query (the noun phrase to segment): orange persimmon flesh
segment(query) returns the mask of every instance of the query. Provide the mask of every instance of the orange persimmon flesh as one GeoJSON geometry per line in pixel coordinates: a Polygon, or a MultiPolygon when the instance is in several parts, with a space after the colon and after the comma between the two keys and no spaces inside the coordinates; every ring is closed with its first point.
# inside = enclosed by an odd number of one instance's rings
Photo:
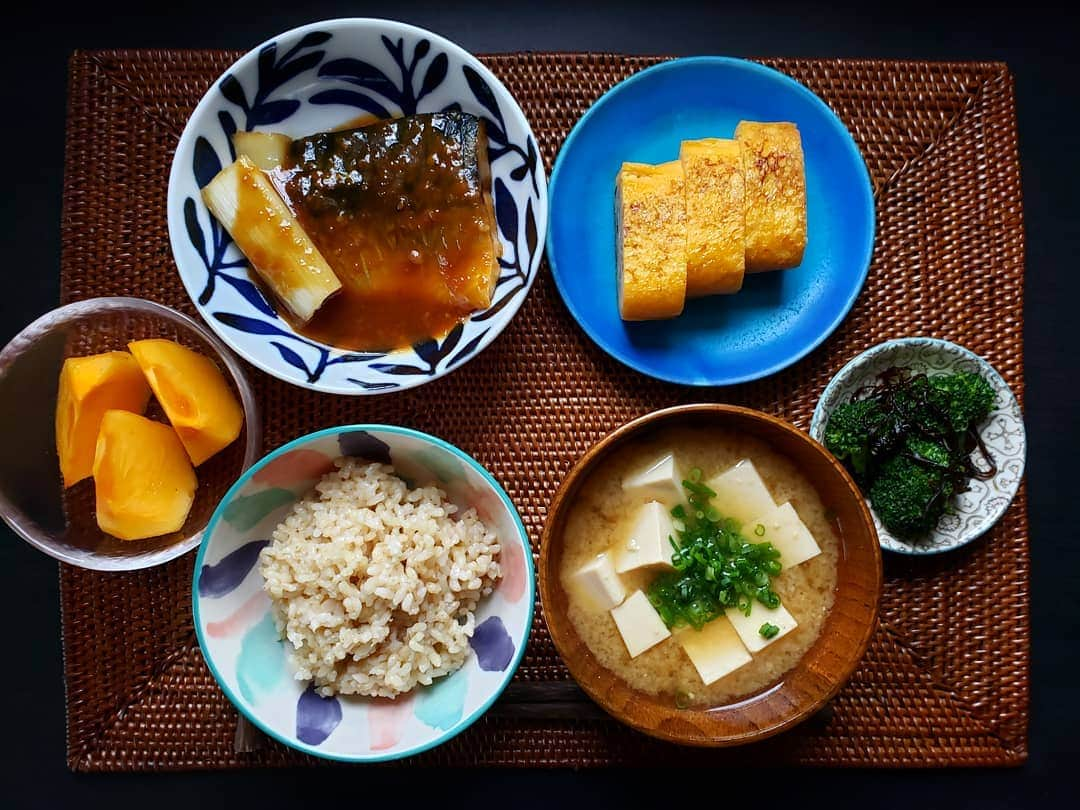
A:
{"type": "Polygon", "coordinates": [[[64,362],[60,375],[55,421],[56,443],[64,486],[69,487],[92,475],[98,431],[105,412],[109,410],[122,410],[142,414],[150,398],[150,389],[135,359],[127,351],[113,351],[90,356],[69,358],[64,362]]]}
{"type": "Polygon", "coordinates": [[[168,426],[127,411],[111,410],[104,413],[97,439],[93,470],[95,486],[97,522],[101,530],[122,540],[138,540],[178,531],[184,524],[193,503],[197,484],[195,473],[187,454],[176,433],[168,426]]]}
{"type": "Polygon", "coordinates": [[[211,360],[198,352],[167,339],[149,339],[130,343],[129,347],[194,465],[198,466],[237,438],[243,424],[243,411],[221,372],[211,360]]]}

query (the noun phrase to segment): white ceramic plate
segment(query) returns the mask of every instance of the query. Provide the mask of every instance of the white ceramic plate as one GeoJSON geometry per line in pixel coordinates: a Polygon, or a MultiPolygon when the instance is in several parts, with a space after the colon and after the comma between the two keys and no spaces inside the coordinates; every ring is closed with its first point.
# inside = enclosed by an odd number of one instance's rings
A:
{"type": "Polygon", "coordinates": [[[535,280],[547,231],[547,187],[537,142],[523,113],[508,91],[475,57],[446,39],[416,27],[386,20],[342,19],[311,24],[274,37],[242,57],[212,86],[193,112],[176,149],[168,189],[168,222],[173,254],[183,282],[201,316],[231,348],[261,370],[301,387],[337,394],[370,394],[406,389],[434,380],[460,367],[491,343],[513,318],[535,280]],[[230,136],[237,130],[273,130],[297,137],[337,127],[364,114],[381,117],[442,111],[455,108],[484,118],[488,135],[496,216],[502,247],[501,272],[490,308],[475,313],[444,337],[390,353],[346,351],[299,336],[251,281],[245,259],[204,205],[199,190],[233,159],[230,136]]]}
{"type": "Polygon", "coordinates": [[[871,510],[882,548],[909,555],[936,554],[965,545],[983,534],[1000,519],[1015,496],[1024,472],[1026,453],[1026,437],[1022,413],[1014,394],[994,368],[978,355],[953,343],[935,338],[915,337],[888,341],[863,352],[844,366],[826,387],[815,409],[809,435],[822,443],[827,419],[839,404],[849,401],[856,391],[875,380],[880,373],[893,366],[911,369],[931,376],[962,371],[978,373],[991,384],[997,397],[996,406],[979,433],[996,462],[997,474],[987,481],[972,479],[969,490],[952,498],[953,512],[944,515],[933,532],[921,542],[908,542],[895,537],[883,527],[877,515],[871,510]]]}

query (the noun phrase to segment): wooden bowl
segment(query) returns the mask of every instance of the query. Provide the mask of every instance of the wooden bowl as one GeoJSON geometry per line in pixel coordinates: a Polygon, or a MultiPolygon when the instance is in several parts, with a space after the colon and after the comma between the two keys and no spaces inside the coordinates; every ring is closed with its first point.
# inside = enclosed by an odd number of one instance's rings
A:
{"type": "Polygon", "coordinates": [[[574,678],[596,703],[617,719],[642,732],[668,741],[697,746],[729,746],[764,739],[791,727],[813,715],[837,693],[863,655],[876,625],[882,582],[881,554],[873,523],[861,492],[845,470],[822,446],[786,422],[752,409],[720,404],[685,405],[655,412],[626,424],[592,447],[571,470],[552,501],[542,536],[539,576],[543,612],[551,637],[574,678]],[[600,664],[576,631],[568,616],[568,599],[559,577],[566,521],[581,486],[614,449],[661,427],[698,425],[724,428],[758,438],[792,461],[815,487],[824,504],[833,512],[840,546],[836,599],[819,636],[798,664],[770,686],[733,704],[703,709],[679,709],[673,701],[638,691],[600,664]]]}

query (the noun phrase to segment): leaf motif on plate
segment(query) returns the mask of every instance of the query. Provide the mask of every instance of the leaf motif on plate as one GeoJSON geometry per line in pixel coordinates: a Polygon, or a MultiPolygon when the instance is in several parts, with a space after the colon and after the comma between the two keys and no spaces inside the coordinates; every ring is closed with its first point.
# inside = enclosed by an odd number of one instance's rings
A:
{"type": "Polygon", "coordinates": [[[538,245],[538,234],[535,214],[533,209],[531,197],[527,201],[525,215],[525,233],[527,250],[530,256],[534,255],[538,245]]]}
{"type": "Polygon", "coordinates": [[[355,107],[363,110],[381,118],[389,118],[393,117],[389,110],[375,99],[362,93],[341,88],[319,91],[309,99],[310,103],[321,105],[332,105],[336,104],[355,107]]]}
{"type": "Polygon", "coordinates": [[[411,365],[405,364],[387,364],[379,363],[371,365],[371,368],[385,374],[404,376],[410,376],[421,375],[428,376],[434,372],[411,365]]]}
{"type": "Polygon", "coordinates": [[[430,339],[413,344],[414,352],[431,367],[435,366],[441,358],[438,342],[434,339],[430,339]]]}
{"type": "MultiPolygon", "coordinates": [[[[440,53],[432,59],[425,73],[419,93],[419,97],[424,97],[437,88],[446,78],[448,71],[449,60],[445,53],[440,53]]],[[[419,52],[419,45],[416,50],[419,52]]],[[[422,44],[426,43],[425,39],[422,44]]]]}
{"type": "Polygon", "coordinates": [[[230,73],[225,76],[219,84],[219,89],[223,96],[229,101],[245,110],[249,109],[244,91],[237,79],[230,73]]]}
{"type": "Polygon", "coordinates": [[[392,382],[370,382],[349,377],[347,381],[367,390],[386,390],[399,387],[398,383],[392,382]]]}
{"type": "MultiPolygon", "coordinates": [[[[485,131],[490,141],[503,144],[507,143],[507,137],[501,126],[487,116],[482,116],[479,117],[484,122],[485,131]]],[[[492,163],[504,154],[511,150],[502,149],[504,150],[492,150],[493,153],[490,159],[492,163]]]]}
{"type": "Polygon", "coordinates": [[[234,134],[238,131],[237,125],[231,114],[228,111],[222,110],[218,112],[218,119],[222,129],[225,134],[228,141],[230,156],[233,160],[236,157],[232,139],[234,134]]]}
{"type": "Polygon", "coordinates": [[[394,56],[397,61],[402,62],[404,59],[404,42],[403,38],[399,38],[396,43],[384,34],[381,37],[381,41],[389,52],[394,56]]]}
{"type": "Polygon", "coordinates": [[[458,322],[444,338],[439,346],[439,359],[445,358],[451,352],[452,352],[459,342],[464,332],[465,326],[465,322],[458,322]]]}
{"type": "Polygon", "coordinates": [[[251,334],[270,336],[268,335],[292,337],[291,333],[287,332],[271,323],[255,318],[234,313],[222,312],[212,313],[215,319],[229,327],[251,334]]]}
{"type": "Polygon", "coordinates": [[[499,131],[502,132],[505,128],[503,118],[494,94],[485,80],[475,69],[468,65],[464,65],[462,69],[469,87],[477,101],[494,116],[499,125],[499,131]]]}
{"type": "Polygon", "coordinates": [[[246,278],[237,277],[222,273],[220,277],[234,288],[249,304],[262,313],[272,317],[277,317],[277,313],[273,305],[269,302],[256,285],[246,278]]]}
{"type": "Polygon", "coordinates": [[[452,368],[464,359],[473,353],[482,340],[487,334],[489,330],[485,329],[471,339],[450,359],[446,365],[446,369],[452,368]]]}
{"type": "Polygon", "coordinates": [[[310,378],[311,373],[306,364],[297,352],[281,343],[277,341],[271,341],[271,345],[275,347],[282,358],[286,363],[300,371],[310,378]]]}
{"type": "Polygon", "coordinates": [[[309,47],[313,47],[324,44],[332,38],[332,34],[328,32],[317,31],[307,33],[301,40],[295,48],[300,49],[309,47]]]}
{"type": "Polygon", "coordinates": [[[285,63],[277,66],[275,78],[275,87],[280,87],[305,72],[318,66],[326,53],[321,50],[310,52],[285,63]]]}
{"type": "MultiPolygon", "coordinates": [[[[184,203],[184,214],[185,226],[190,240],[193,246],[203,260],[204,264],[208,264],[204,234],[198,221],[196,204],[194,198],[188,197],[184,203]]],[[[201,300],[200,303],[206,303],[201,300]]]]}
{"type": "Polygon", "coordinates": [[[266,94],[275,85],[274,78],[277,50],[276,42],[271,42],[266,45],[259,51],[257,59],[258,77],[258,83],[261,93],[266,94]]]}
{"type": "Polygon", "coordinates": [[[295,99],[283,99],[274,101],[266,101],[251,110],[248,116],[248,127],[272,125],[280,122],[290,117],[300,108],[301,102],[295,99]]]}
{"type": "Polygon", "coordinates": [[[342,58],[329,61],[320,68],[318,73],[320,77],[336,79],[350,83],[378,93],[389,99],[396,101],[400,95],[399,89],[382,70],[366,62],[353,58],[342,58]]]}
{"type": "Polygon", "coordinates": [[[385,356],[385,353],[379,352],[372,352],[370,353],[346,353],[338,356],[328,361],[325,365],[333,365],[343,363],[366,362],[371,360],[380,358],[385,356]]]}
{"type": "Polygon", "coordinates": [[[511,192],[501,178],[496,178],[494,184],[494,198],[497,223],[500,231],[505,239],[512,243],[516,243],[518,232],[518,213],[515,201],[511,192]]]}
{"type": "Polygon", "coordinates": [[[530,171],[535,171],[537,164],[538,155],[534,141],[531,136],[526,136],[526,161],[530,171]]]}
{"type": "Polygon", "coordinates": [[[490,307],[482,312],[472,317],[472,322],[483,322],[491,319],[507,306],[518,292],[524,288],[524,283],[516,286],[490,307]]]}
{"type": "Polygon", "coordinates": [[[196,139],[193,151],[193,171],[198,185],[200,189],[206,186],[221,170],[221,163],[216,152],[205,137],[200,136],[196,139]]]}

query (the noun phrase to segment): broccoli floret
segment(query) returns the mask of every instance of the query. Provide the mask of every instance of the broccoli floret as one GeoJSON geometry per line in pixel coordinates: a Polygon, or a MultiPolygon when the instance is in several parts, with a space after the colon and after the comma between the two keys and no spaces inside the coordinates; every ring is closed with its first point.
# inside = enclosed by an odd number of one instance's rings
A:
{"type": "Polygon", "coordinates": [[[947,415],[951,430],[957,433],[962,433],[984,421],[995,405],[996,397],[993,389],[987,381],[978,374],[967,372],[958,373],[930,378],[931,400],[938,409],[947,415]]]}
{"type": "Polygon", "coordinates": [[[917,461],[921,461],[928,466],[938,465],[943,471],[947,471],[952,463],[952,459],[948,448],[937,442],[913,436],[908,438],[905,444],[906,453],[917,461]]]}
{"type": "Polygon", "coordinates": [[[858,479],[866,474],[872,456],[878,449],[875,445],[879,442],[886,416],[877,400],[866,399],[841,404],[831,413],[824,435],[824,444],[837,459],[846,463],[858,479]]]}
{"type": "Polygon", "coordinates": [[[927,533],[937,524],[954,489],[949,474],[951,459],[948,449],[937,443],[914,437],[907,440],[904,450],[884,463],[870,489],[870,500],[878,516],[889,531],[901,537],[911,537],[927,533]]]}

